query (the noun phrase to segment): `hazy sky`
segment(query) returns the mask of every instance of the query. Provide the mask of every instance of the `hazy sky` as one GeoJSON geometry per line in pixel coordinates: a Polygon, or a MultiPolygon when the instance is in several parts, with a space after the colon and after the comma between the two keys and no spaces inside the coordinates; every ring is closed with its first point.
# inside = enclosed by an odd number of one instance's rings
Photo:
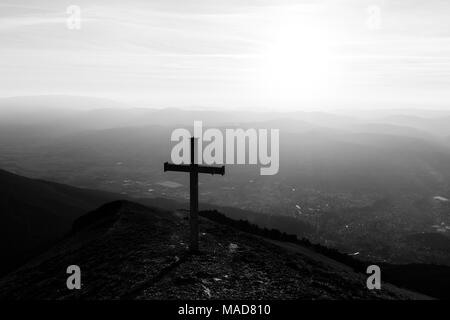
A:
{"type": "Polygon", "coordinates": [[[284,0],[121,0],[70,0],[0,0],[0,96],[48,94],[65,94],[107,97],[141,105],[168,106],[303,108],[314,106],[335,106],[351,104],[362,106],[396,106],[402,103],[430,107],[438,104],[450,107],[450,0],[387,0],[383,1],[347,0],[302,1],[284,0]],[[81,29],[69,29],[67,25],[67,8],[73,4],[81,8],[81,29]]]}

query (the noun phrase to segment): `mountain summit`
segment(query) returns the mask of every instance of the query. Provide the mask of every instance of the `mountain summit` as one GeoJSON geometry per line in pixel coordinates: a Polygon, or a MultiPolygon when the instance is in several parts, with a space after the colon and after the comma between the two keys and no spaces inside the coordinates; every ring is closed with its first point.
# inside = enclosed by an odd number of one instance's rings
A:
{"type": "Polygon", "coordinates": [[[0,282],[0,299],[356,299],[413,299],[421,296],[383,283],[382,290],[369,291],[366,287],[366,276],[356,273],[346,266],[301,246],[286,244],[245,233],[228,226],[214,222],[204,217],[200,217],[200,254],[192,255],[187,250],[188,222],[185,211],[166,211],[126,201],[113,201],[75,220],[70,234],[50,250],[4,278],[0,282]],[[66,286],[67,275],[66,270],[69,265],[80,266],[82,286],[80,290],[68,290],[66,286]]]}

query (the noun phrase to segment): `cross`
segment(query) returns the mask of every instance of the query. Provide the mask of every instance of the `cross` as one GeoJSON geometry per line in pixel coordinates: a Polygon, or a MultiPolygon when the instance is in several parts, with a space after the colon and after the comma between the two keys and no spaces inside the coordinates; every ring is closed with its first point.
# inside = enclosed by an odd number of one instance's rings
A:
{"type": "Polygon", "coordinates": [[[178,165],[165,162],[164,165],[164,172],[169,171],[186,172],[190,172],[190,249],[193,253],[198,251],[198,173],[219,174],[224,175],[225,171],[225,166],[220,167],[197,165],[194,158],[195,150],[196,138],[192,137],[190,139],[190,164],[182,164],[178,165]]]}

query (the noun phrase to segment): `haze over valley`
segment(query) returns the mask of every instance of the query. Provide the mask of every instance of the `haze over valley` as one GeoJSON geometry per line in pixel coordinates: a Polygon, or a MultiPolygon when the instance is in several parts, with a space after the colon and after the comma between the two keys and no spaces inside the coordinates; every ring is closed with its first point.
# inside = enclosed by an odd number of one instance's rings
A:
{"type": "Polygon", "coordinates": [[[169,141],[174,128],[192,129],[193,121],[201,119],[205,128],[253,128],[280,129],[280,171],[275,176],[261,176],[257,165],[226,165],[226,176],[219,179],[205,175],[200,178],[200,203],[237,208],[257,213],[259,218],[249,217],[250,221],[269,226],[282,216],[299,222],[303,227],[297,230],[288,224],[281,224],[283,230],[367,259],[398,263],[427,262],[449,265],[450,205],[450,125],[450,112],[406,110],[388,111],[290,112],[267,113],[247,111],[239,112],[167,109],[119,108],[112,101],[82,97],[50,97],[33,97],[33,104],[46,105],[85,101],[88,110],[61,108],[62,112],[51,108],[40,108],[37,117],[27,115],[26,98],[6,99],[0,101],[4,115],[1,120],[0,168],[29,177],[43,179],[85,188],[102,190],[136,198],[168,198],[186,202],[189,198],[188,176],[163,172],[162,164],[169,159],[174,142],[169,141]],[[23,104],[23,110],[17,107],[18,102],[23,104]]]}

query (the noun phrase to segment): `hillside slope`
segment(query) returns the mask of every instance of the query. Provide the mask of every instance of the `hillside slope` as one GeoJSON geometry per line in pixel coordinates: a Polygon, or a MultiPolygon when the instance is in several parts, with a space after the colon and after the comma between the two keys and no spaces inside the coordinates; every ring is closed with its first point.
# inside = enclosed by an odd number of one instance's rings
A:
{"type": "Polygon", "coordinates": [[[0,275],[10,270],[30,257],[48,247],[48,245],[68,232],[74,219],[88,211],[93,209],[106,202],[114,200],[117,196],[104,192],[76,188],[60,184],[27,178],[10,173],[6,171],[0,170],[0,252],[2,252],[2,262],[0,266],[0,275]]]}
{"type": "Polygon", "coordinates": [[[184,212],[160,210],[125,201],[116,201],[102,206],[75,221],[71,234],[51,250],[4,278],[0,282],[0,299],[265,299],[409,299],[421,296],[386,285],[379,291],[367,291],[364,276],[320,258],[305,249],[299,251],[286,249],[276,244],[204,218],[200,219],[201,253],[197,255],[187,254],[188,223],[184,212]],[[82,290],[67,290],[66,285],[66,268],[74,263],[81,268],[82,290]]]}

